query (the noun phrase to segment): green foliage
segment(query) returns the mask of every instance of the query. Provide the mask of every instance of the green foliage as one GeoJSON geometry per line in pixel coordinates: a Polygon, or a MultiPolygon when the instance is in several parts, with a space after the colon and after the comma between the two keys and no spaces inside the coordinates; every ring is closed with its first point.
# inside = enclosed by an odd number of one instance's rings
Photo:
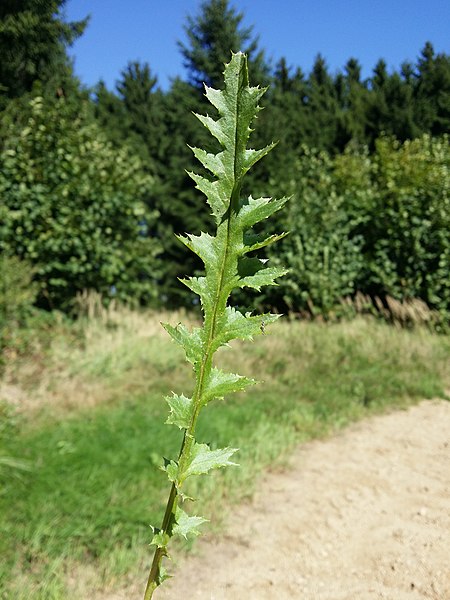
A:
{"type": "Polygon", "coordinates": [[[189,290],[178,284],[178,278],[201,269],[201,261],[197,256],[187,250],[185,246],[179,243],[174,234],[179,234],[185,231],[210,231],[213,225],[211,215],[206,211],[198,211],[197,195],[187,171],[195,169],[195,158],[189,148],[188,143],[198,146],[203,146],[206,132],[199,122],[192,118],[192,113],[201,112],[203,103],[199,91],[180,79],[176,79],[164,99],[161,123],[164,131],[156,165],[157,177],[148,201],[158,210],[160,217],[157,221],[155,231],[163,246],[162,259],[164,266],[164,275],[160,284],[160,293],[165,306],[177,307],[182,306],[192,307],[195,295],[189,290]]]}
{"type": "Polygon", "coordinates": [[[37,285],[32,281],[33,277],[34,271],[30,264],[15,257],[8,257],[2,254],[0,257],[0,329],[9,323],[22,321],[30,311],[36,299],[38,291],[37,285]]]}
{"type": "MultiPolygon", "coordinates": [[[[0,8],[0,72],[0,108],[11,98],[19,97],[25,93],[31,91],[33,83],[38,80],[45,81],[55,78],[57,73],[64,78],[69,63],[64,49],[73,43],[83,32],[89,19],[67,23],[62,18],[63,6],[66,0],[27,0],[19,2],[15,0],[2,0],[0,8]]],[[[55,94],[57,86],[61,86],[61,80],[55,82],[55,94]]]]}
{"type": "Polygon", "coordinates": [[[450,311],[450,283],[448,275],[450,260],[450,149],[448,136],[433,140],[429,135],[401,145],[392,139],[382,139],[378,141],[373,161],[375,200],[371,206],[365,234],[366,244],[368,286],[374,286],[380,296],[390,295],[397,299],[419,298],[445,315],[450,311]]]}
{"type": "Polygon", "coordinates": [[[152,73],[148,64],[135,61],[129,63],[121,73],[116,85],[116,93],[110,92],[101,81],[96,88],[95,113],[98,120],[111,140],[120,147],[125,142],[133,148],[133,152],[141,157],[144,167],[151,174],[155,176],[158,172],[158,164],[165,152],[169,143],[165,131],[164,111],[162,106],[163,96],[162,91],[156,88],[157,78],[152,73]]]}
{"type": "Polygon", "coordinates": [[[289,267],[289,274],[274,291],[265,292],[265,304],[271,306],[286,306],[290,311],[318,314],[326,317],[336,313],[342,298],[360,292],[373,298],[390,296],[400,301],[418,298],[440,311],[444,320],[450,308],[448,278],[450,231],[449,179],[448,172],[450,160],[448,138],[436,139],[425,137],[402,144],[390,138],[382,138],[377,143],[375,153],[370,155],[363,149],[349,147],[346,152],[333,158],[329,154],[304,148],[302,156],[295,162],[288,181],[281,185],[273,183],[273,191],[294,194],[283,223],[292,233],[280,243],[276,256],[268,255],[275,264],[279,261],[289,267]]]}
{"type": "Polygon", "coordinates": [[[450,130],[450,56],[442,53],[436,55],[431,43],[427,42],[421,53],[417,68],[416,84],[414,89],[415,101],[415,117],[421,131],[436,135],[448,134],[450,130]]]}
{"type": "MultiPolygon", "coordinates": [[[[222,85],[222,70],[231,50],[246,51],[250,72],[257,80],[271,85],[254,139],[255,146],[263,146],[271,139],[279,141],[278,150],[252,169],[244,184],[254,195],[288,193],[297,196],[284,226],[293,233],[282,245],[294,275],[281,288],[265,294],[266,304],[281,312],[287,309],[331,315],[341,296],[361,291],[371,296],[391,294],[400,301],[414,292],[442,312],[448,304],[445,270],[448,259],[445,230],[447,203],[440,204],[442,189],[433,183],[428,190],[425,176],[414,193],[423,195],[422,207],[405,209],[418,220],[433,206],[439,206],[431,219],[433,234],[414,225],[421,251],[399,228],[392,238],[397,246],[390,248],[384,225],[411,228],[410,219],[394,213],[404,208],[392,189],[383,189],[383,184],[397,186],[397,176],[382,178],[379,169],[404,169],[395,152],[385,152],[385,159],[376,158],[378,138],[392,135],[401,143],[426,135],[441,136],[450,130],[450,58],[427,42],[416,61],[390,71],[383,60],[378,61],[371,76],[363,80],[358,58],[349,58],[341,72],[331,73],[324,57],[319,54],[308,74],[280,59],[271,73],[251,27],[245,26],[245,15],[226,0],[204,0],[196,13],[186,18],[186,40],[178,44],[187,70],[186,82],[176,77],[166,92],[158,88],[156,75],[148,62],[129,62],[121,72],[114,92],[99,83],[93,100],[74,77],[65,49],[82,34],[88,19],[71,23],[64,20],[64,0],[2,1],[0,11],[0,108],[1,130],[1,216],[6,222],[0,237],[0,246],[6,254],[28,259],[37,269],[35,279],[41,284],[40,305],[68,308],[80,286],[95,287],[107,296],[117,288],[119,296],[149,304],[156,298],[167,307],[194,307],[198,302],[194,291],[176,284],[179,277],[201,273],[202,259],[175,239],[185,230],[211,232],[215,224],[207,211],[198,211],[194,186],[186,171],[196,170],[195,160],[186,143],[217,153],[220,144],[192,118],[191,112],[217,114],[203,95],[203,83],[218,88],[222,85]],[[78,152],[85,140],[98,141],[104,157],[109,156],[108,183],[98,174],[105,172],[98,155],[78,152]],[[54,183],[61,173],[61,180],[74,182],[62,215],[55,197],[62,185],[54,183]],[[29,91],[44,98],[36,129],[29,119],[34,119],[27,95],[29,91]],[[25,150],[19,132],[31,127],[26,138],[35,140],[34,150],[25,150]],[[356,171],[361,166],[360,189],[351,182],[359,177],[344,166],[352,162],[356,171]],[[86,220],[84,196],[88,187],[93,200],[86,220]],[[79,169],[84,173],[81,193],[74,191],[79,169]],[[143,217],[129,214],[133,196],[143,217]],[[418,259],[417,266],[404,266],[408,253],[418,259]],[[81,160],[70,160],[63,168],[61,155],[78,156],[81,160]],[[367,177],[364,146],[369,150],[370,173],[367,177]],[[69,220],[71,240],[61,240],[69,220]],[[157,239],[161,247],[159,263],[154,260],[157,239]],[[31,225],[38,236],[33,240],[29,234],[31,225]],[[121,186],[128,200],[119,200],[121,186]],[[322,161],[323,174],[313,160],[322,161]],[[115,185],[120,171],[123,183],[115,185]],[[88,117],[92,112],[99,128],[88,117]],[[114,165],[115,152],[121,163],[114,165]],[[55,158],[56,146],[62,154],[55,158]]],[[[253,304],[254,293],[242,290],[235,296],[242,305],[253,304]]],[[[199,174],[204,177],[208,169],[202,165],[199,174]]],[[[440,160],[432,151],[431,162],[440,160]]]]}
{"type": "Polygon", "coordinates": [[[1,352],[7,349],[19,349],[23,344],[19,330],[29,324],[31,314],[38,292],[38,287],[33,280],[34,271],[30,264],[14,256],[10,257],[0,254],[0,366],[2,362],[1,352]]]}
{"type": "Polygon", "coordinates": [[[280,261],[289,268],[288,274],[273,293],[266,293],[266,303],[284,306],[292,313],[307,312],[313,315],[329,316],[341,298],[354,293],[364,262],[362,253],[363,239],[357,232],[359,223],[365,218],[359,205],[352,211],[351,202],[363,202],[367,201],[367,194],[360,191],[368,182],[364,175],[364,158],[359,161],[358,182],[352,182],[352,186],[344,185],[345,193],[339,186],[335,161],[327,153],[310,150],[304,146],[302,156],[295,162],[295,169],[291,174],[292,179],[282,190],[294,196],[284,216],[283,226],[289,227],[291,233],[281,243],[275,256],[269,249],[269,255],[276,265],[280,261]]]}
{"type": "Polygon", "coordinates": [[[366,108],[366,142],[374,149],[375,140],[382,134],[395,136],[402,141],[420,136],[421,132],[428,130],[422,128],[415,117],[415,81],[413,67],[406,62],[402,67],[401,73],[396,72],[389,74],[384,60],[380,60],[375,66],[371,80],[371,89],[368,94],[366,108]]]}
{"type": "Polygon", "coordinates": [[[197,527],[202,520],[198,517],[188,517],[179,507],[186,501],[185,482],[193,476],[207,473],[211,470],[235,464],[229,459],[237,450],[233,448],[212,448],[196,441],[196,426],[201,409],[214,399],[221,398],[226,394],[243,390],[255,382],[247,378],[222,371],[212,364],[215,352],[233,339],[247,339],[262,333],[265,323],[276,321],[277,315],[259,315],[242,314],[227,304],[233,289],[246,287],[260,290],[261,286],[271,284],[286,271],[280,267],[268,267],[264,261],[255,257],[254,252],[280,239],[284,235],[269,235],[254,232],[253,227],[279,210],[287,200],[242,198],[242,180],[249,169],[272,149],[272,145],[256,150],[246,148],[252,123],[260,109],[258,103],[265,90],[248,85],[247,61],[244,53],[233,54],[231,61],[225,68],[225,87],[223,92],[206,86],[206,96],[220,116],[216,121],[209,116],[196,115],[200,121],[219,142],[222,150],[215,155],[197,147],[192,149],[196,158],[214,176],[214,180],[195,173],[190,173],[198,189],[204,193],[217,225],[216,236],[207,234],[179,236],[180,241],[201,258],[205,267],[205,275],[182,280],[185,285],[200,297],[204,317],[203,326],[189,330],[180,324],[175,327],[167,325],[166,330],[183,349],[195,372],[195,387],[191,398],[175,395],[168,399],[170,410],[168,422],[184,430],[183,441],[178,460],[167,461],[163,469],[172,485],[161,529],[156,531],[151,543],[157,546],[144,597],[148,600],[164,578],[161,564],[171,537],[178,534],[186,537],[189,533],[198,534],[197,527]]]}
{"type": "Polygon", "coordinates": [[[60,99],[35,98],[12,107],[3,116],[0,153],[0,195],[2,200],[0,210],[0,250],[5,255],[17,255],[34,265],[35,279],[40,285],[39,301],[41,305],[67,308],[78,291],[89,288],[96,289],[107,297],[115,294],[118,298],[149,302],[156,297],[155,280],[160,276],[155,258],[159,245],[147,235],[156,217],[141,202],[152,185],[152,179],[143,173],[141,162],[124,147],[115,151],[90,116],[88,107],[60,99]]]}

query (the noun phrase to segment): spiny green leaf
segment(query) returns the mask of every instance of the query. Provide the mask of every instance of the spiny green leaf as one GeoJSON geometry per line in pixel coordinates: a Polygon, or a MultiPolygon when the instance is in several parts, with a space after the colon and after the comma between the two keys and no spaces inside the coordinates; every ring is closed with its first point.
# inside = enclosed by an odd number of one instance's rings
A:
{"type": "Polygon", "coordinates": [[[244,232],[244,245],[242,253],[248,253],[260,249],[269,245],[285,237],[288,233],[275,234],[268,236],[264,233],[257,234],[250,231],[244,232]]]}
{"type": "Polygon", "coordinates": [[[212,282],[205,277],[189,277],[184,279],[180,279],[180,282],[190,289],[195,293],[200,296],[201,302],[205,313],[211,311],[213,307],[215,299],[214,293],[214,289],[212,286],[212,282]]]}
{"type": "Polygon", "coordinates": [[[273,143],[259,150],[248,149],[244,151],[244,168],[246,172],[257,162],[266,155],[277,145],[273,143]]]}
{"type": "Polygon", "coordinates": [[[233,448],[227,448],[211,450],[207,444],[194,443],[189,459],[186,467],[180,475],[180,485],[188,476],[197,475],[208,473],[212,469],[221,468],[227,466],[238,466],[228,459],[238,450],[233,448]]]}
{"type": "MultiPolygon", "coordinates": [[[[214,175],[219,178],[226,176],[226,170],[224,164],[224,155],[222,152],[217,154],[208,153],[202,149],[196,148],[191,148],[194,155],[203,165],[206,168],[214,175]]],[[[231,185],[233,182],[231,180],[231,185]]]]}
{"type": "Polygon", "coordinates": [[[254,380],[246,377],[231,373],[226,373],[217,368],[212,368],[208,378],[207,383],[202,398],[202,403],[205,404],[215,398],[221,398],[230,393],[241,391],[249,386],[258,383],[254,380]]]}
{"type": "Polygon", "coordinates": [[[150,545],[155,545],[159,548],[166,548],[170,540],[170,537],[166,532],[154,529],[155,532],[150,543],[150,545]]]}
{"type": "Polygon", "coordinates": [[[243,202],[238,215],[238,221],[240,225],[245,231],[257,223],[267,218],[282,208],[289,199],[287,196],[280,199],[262,198],[255,199],[250,196],[247,200],[243,202]]]}
{"type": "MultiPolygon", "coordinates": [[[[265,325],[278,319],[278,315],[244,315],[226,304],[234,288],[246,286],[258,289],[263,285],[274,283],[275,279],[285,273],[284,269],[268,266],[259,258],[243,256],[280,239],[285,235],[267,235],[253,233],[252,227],[281,208],[288,199],[274,200],[263,198],[245,200],[241,198],[242,180],[248,169],[269,152],[273,144],[261,149],[247,149],[246,145],[252,130],[252,123],[260,109],[258,103],[265,90],[249,86],[246,56],[238,52],[225,69],[225,86],[222,91],[206,87],[206,96],[219,112],[219,118],[215,120],[208,116],[196,115],[202,123],[221,144],[222,150],[215,155],[198,148],[192,148],[194,155],[210,173],[210,178],[194,173],[189,173],[197,188],[204,193],[217,223],[216,237],[206,233],[182,236],[178,239],[199,256],[205,264],[205,276],[188,278],[180,281],[200,297],[204,317],[203,328],[191,332],[181,326],[166,328],[174,340],[185,349],[187,359],[194,364],[196,383],[192,399],[176,394],[167,399],[171,412],[167,422],[186,429],[178,461],[169,461],[164,468],[173,486],[165,513],[176,517],[169,528],[170,535],[178,534],[186,538],[188,534],[198,535],[197,527],[205,520],[199,516],[190,517],[176,506],[179,498],[185,498],[181,488],[188,477],[207,473],[213,469],[235,464],[230,459],[237,449],[232,448],[212,449],[207,445],[195,441],[196,421],[201,408],[211,400],[243,389],[256,382],[246,377],[224,372],[213,366],[213,356],[216,350],[233,339],[248,339],[265,332],[265,325]]],[[[154,565],[160,566],[162,555],[157,549],[154,565]]],[[[166,543],[166,539],[155,539],[161,543],[166,543]]],[[[158,569],[152,568],[152,573],[158,573],[158,569]]]]}
{"type": "Polygon", "coordinates": [[[172,533],[175,535],[178,535],[186,539],[190,536],[197,536],[201,533],[197,528],[204,523],[209,521],[199,516],[190,516],[179,507],[177,507],[175,515],[176,522],[172,529],[172,533]]]}
{"type": "Polygon", "coordinates": [[[206,87],[206,95],[209,100],[218,110],[220,117],[216,122],[209,117],[197,116],[201,121],[220,142],[224,150],[216,155],[209,154],[200,149],[193,149],[194,153],[203,165],[219,178],[215,181],[211,181],[204,177],[193,173],[189,173],[196,183],[198,188],[205,194],[216,218],[219,222],[230,207],[230,201],[233,190],[239,187],[241,178],[255,162],[269,152],[272,146],[268,146],[259,150],[246,150],[246,144],[251,131],[250,125],[260,108],[258,103],[265,90],[257,87],[249,87],[246,57],[239,52],[233,58],[225,71],[225,89],[221,91],[206,87]]]}
{"type": "Polygon", "coordinates": [[[226,307],[224,314],[220,317],[220,324],[218,328],[219,332],[215,338],[214,347],[216,348],[227,343],[233,339],[252,340],[254,336],[263,333],[265,326],[276,321],[282,315],[277,315],[268,313],[260,315],[254,315],[248,314],[244,315],[233,307],[226,307]]]}
{"type": "Polygon", "coordinates": [[[222,216],[226,211],[228,207],[228,188],[224,189],[219,183],[218,181],[212,181],[200,175],[188,171],[188,175],[196,182],[196,188],[203,192],[207,196],[207,201],[211,208],[213,214],[217,220],[220,220],[222,216]]]}
{"type": "Polygon", "coordinates": [[[210,132],[219,142],[223,146],[230,142],[229,138],[222,128],[219,121],[215,120],[209,116],[200,115],[196,113],[194,114],[210,132]]]}
{"type": "Polygon", "coordinates": [[[188,429],[192,419],[193,411],[193,402],[191,398],[188,398],[182,394],[180,395],[173,393],[173,395],[165,398],[170,408],[170,413],[166,421],[167,424],[172,424],[177,426],[181,429],[188,429]]]}
{"type": "Polygon", "coordinates": [[[201,328],[195,328],[190,332],[185,326],[180,323],[173,327],[172,325],[163,323],[162,325],[172,338],[176,342],[184,349],[186,355],[186,359],[192,364],[194,365],[201,360],[202,352],[202,345],[201,328]]]}
{"type": "Polygon", "coordinates": [[[219,269],[218,261],[219,255],[219,250],[217,246],[217,238],[214,237],[206,233],[202,232],[199,236],[192,235],[182,236],[177,236],[179,240],[202,259],[206,267],[219,269]]]}
{"type": "Polygon", "coordinates": [[[161,470],[165,471],[167,474],[169,480],[177,485],[178,479],[179,467],[177,462],[176,462],[172,460],[170,462],[163,467],[161,467],[161,470]]]}
{"type": "Polygon", "coordinates": [[[166,580],[171,578],[172,577],[162,565],[159,570],[158,579],[158,585],[160,585],[166,580]]]}
{"type": "Polygon", "coordinates": [[[275,283],[275,279],[284,275],[287,271],[286,269],[278,267],[265,267],[266,260],[255,258],[248,258],[244,257],[239,259],[238,264],[238,279],[234,282],[234,286],[241,287],[250,287],[259,290],[264,285],[272,285],[275,283]]]}
{"type": "Polygon", "coordinates": [[[284,275],[288,272],[287,269],[275,267],[270,267],[261,270],[255,274],[240,279],[238,285],[240,287],[247,287],[255,289],[260,292],[261,287],[265,285],[276,285],[275,280],[280,277],[284,275]]]}

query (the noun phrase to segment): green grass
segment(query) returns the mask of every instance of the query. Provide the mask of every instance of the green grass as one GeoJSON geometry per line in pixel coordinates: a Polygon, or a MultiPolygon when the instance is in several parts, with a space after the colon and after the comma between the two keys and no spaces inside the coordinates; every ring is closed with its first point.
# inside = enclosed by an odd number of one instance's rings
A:
{"type": "MultiPolygon", "coordinates": [[[[0,455],[19,458],[31,466],[31,470],[0,469],[0,597],[4,599],[63,599],[89,597],[80,586],[101,587],[138,570],[149,557],[150,523],[159,523],[167,493],[167,478],[157,468],[162,456],[174,457],[180,445],[180,433],[163,425],[167,412],[162,396],[171,390],[189,392],[191,373],[177,348],[155,326],[143,334],[144,315],[132,327],[126,314],[113,328],[92,324],[87,326],[83,344],[65,344],[64,338],[56,339],[38,376],[51,391],[51,402],[40,401],[39,408],[31,409],[0,432],[3,447],[0,455]],[[67,391],[77,389],[77,382],[93,396],[101,389],[98,399],[85,407],[81,394],[76,404],[66,402],[67,391]]],[[[196,481],[192,492],[206,499],[198,510],[212,519],[211,527],[216,527],[226,506],[241,500],[255,482],[250,472],[256,467],[259,472],[285,459],[294,444],[329,433],[365,416],[392,407],[403,407],[418,399],[443,395],[449,384],[444,375],[450,348],[450,338],[431,334],[423,329],[411,331],[398,330],[377,322],[360,320],[332,325],[282,322],[253,344],[236,344],[233,352],[221,351],[220,359],[226,366],[266,381],[266,385],[208,407],[199,424],[198,439],[219,446],[239,447],[239,466],[196,481]]],[[[23,393],[33,393],[33,379],[28,377],[23,393]]],[[[20,373],[25,367],[17,365],[15,381],[20,383],[20,373]]]]}

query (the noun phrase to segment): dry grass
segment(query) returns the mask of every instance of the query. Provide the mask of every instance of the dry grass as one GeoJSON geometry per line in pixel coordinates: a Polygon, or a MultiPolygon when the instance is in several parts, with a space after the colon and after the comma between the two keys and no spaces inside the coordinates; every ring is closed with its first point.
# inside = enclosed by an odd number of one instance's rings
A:
{"type": "Polygon", "coordinates": [[[56,329],[49,348],[44,349],[37,344],[31,353],[22,357],[11,356],[7,362],[0,385],[0,399],[12,405],[19,412],[38,415],[50,411],[56,417],[93,407],[128,393],[135,395],[146,390],[163,373],[173,369],[175,382],[179,371],[183,369],[182,352],[170,341],[160,322],[194,322],[183,312],[158,312],[134,310],[112,303],[106,308],[100,303],[100,297],[92,293],[81,298],[85,307],[79,320],[74,326],[75,333],[56,329]]]}
{"type": "MultiPolygon", "coordinates": [[[[29,358],[8,361],[0,387],[0,399],[5,400],[19,411],[29,414],[51,413],[57,417],[113,401],[116,397],[134,396],[146,393],[161,381],[186,388],[185,381],[190,381],[190,370],[184,361],[182,351],[171,341],[160,322],[198,324],[192,316],[182,312],[157,312],[133,310],[113,303],[105,309],[96,294],[79,298],[81,317],[76,327],[78,332],[75,336],[56,331],[50,347],[44,352],[34,352],[29,358]]],[[[347,364],[345,354],[351,355],[355,350],[369,361],[383,353],[383,347],[396,363],[398,370],[412,361],[429,362],[437,344],[436,337],[427,327],[416,327],[413,333],[400,327],[389,327],[368,317],[360,316],[352,320],[328,324],[316,322],[283,319],[271,328],[268,335],[259,337],[254,344],[233,342],[234,351],[224,348],[219,352],[218,359],[223,367],[246,373],[266,382],[277,381],[286,374],[299,380],[319,361],[329,362],[328,369],[336,369],[335,360],[347,364]]],[[[389,305],[397,325],[413,319],[415,323],[429,322],[430,311],[419,302],[399,304],[389,298],[389,305]]],[[[362,312],[367,300],[358,296],[354,301],[362,312]]],[[[450,375],[442,368],[442,378],[447,378],[446,387],[450,389],[450,375]]]]}
{"type": "Polygon", "coordinates": [[[405,299],[400,301],[390,296],[386,296],[385,301],[378,297],[373,299],[359,292],[353,297],[348,297],[342,300],[342,305],[347,309],[357,314],[362,315],[370,314],[381,317],[388,322],[399,328],[425,325],[434,328],[442,324],[442,317],[439,312],[432,309],[423,301],[417,298],[405,299]]]}

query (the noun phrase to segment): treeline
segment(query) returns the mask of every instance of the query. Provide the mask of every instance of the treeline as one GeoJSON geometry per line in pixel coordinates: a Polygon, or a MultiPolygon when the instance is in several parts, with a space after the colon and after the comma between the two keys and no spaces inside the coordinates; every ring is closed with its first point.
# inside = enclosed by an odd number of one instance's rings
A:
{"type": "MultiPolygon", "coordinates": [[[[0,8],[0,248],[5,274],[17,258],[31,264],[38,306],[69,310],[78,291],[92,288],[105,295],[146,305],[191,306],[194,299],[176,279],[201,267],[173,235],[209,229],[207,210],[186,171],[199,170],[188,145],[208,148],[211,140],[191,112],[206,113],[211,107],[205,103],[203,84],[221,88],[223,66],[232,51],[244,50],[249,56],[251,82],[270,86],[252,141],[255,148],[279,139],[278,148],[255,169],[244,192],[254,195],[293,195],[288,208],[279,218],[289,233],[270,260],[284,262],[291,270],[281,285],[266,292],[264,304],[276,310],[331,315],[343,298],[361,292],[372,298],[421,299],[445,315],[450,309],[450,197],[449,193],[450,57],[426,43],[415,63],[404,62],[398,71],[389,71],[383,59],[376,64],[370,77],[363,80],[358,59],[350,58],[341,73],[330,73],[324,58],[318,55],[309,74],[288,65],[283,57],[272,68],[243,17],[228,0],[207,0],[186,23],[187,43],[179,44],[188,77],[174,79],[167,91],[161,90],[149,63],[130,62],[119,75],[114,91],[101,82],[93,89],[85,90],[73,74],[65,49],[82,33],[89,22],[66,23],[62,16],[63,0],[20,2],[3,2],[0,8]]],[[[243,306],[253,303],[250,294],[236,299],[243,306]]]]}

